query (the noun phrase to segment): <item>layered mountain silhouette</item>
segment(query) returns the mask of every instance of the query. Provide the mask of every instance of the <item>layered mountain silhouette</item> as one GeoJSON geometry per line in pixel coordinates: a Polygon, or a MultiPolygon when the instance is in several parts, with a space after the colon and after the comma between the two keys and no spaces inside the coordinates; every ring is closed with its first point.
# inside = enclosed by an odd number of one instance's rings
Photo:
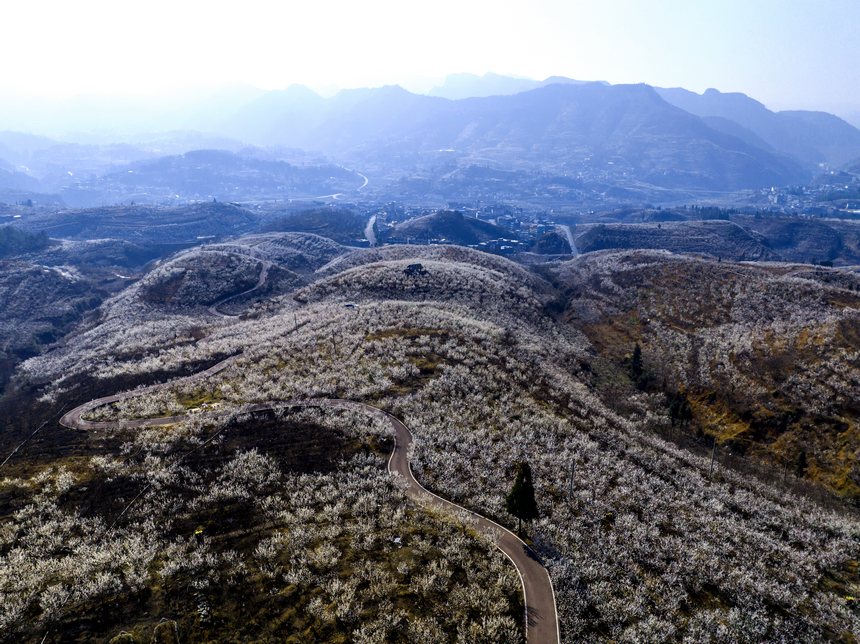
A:
{"type": "Polygon", "coordinates": [[[467,98],[483,97],[515,94],[552,84],[583,84],[584,82],[560,76],[554,76],[541,81],[525,78],[519,78],[490,73],[480,76],[473,74],[463,73],[448,75],[443,83],[430,90],[428,95],[456,100],[467,98]]]}
{"type": "Polygon", "coordinates": [[[700,95],[681,88],[656,89],[660,96],[670,103],[702,118],[712,128],[737,136],[754,145],[790,156],[810,168],[823,163],[840,166],[857,157],[857,152],[860,147],[860,131],[845,121],[829,113],[813,111],[789,111],[773,112],[757,101],[741,93],[723,93],[711,88],[700,95]]]}
{"type": "MultiPolygon", "coordinates": [[[[660,200],[664,196],[687,199],[710,193],[800,184],[840,168],[853,168],[860,156],[860,130],[825,112],[797,111],[774,112],[747,95],[709,90],[700,95],[681,88],[667,89],[641,85],[613,85],[554,77],[541,81],[503,76],[457,74],[424,96],[396,86],[345,90],[327,99],[302,86],[264,92],[245,87],[231,88],[184,106],[166,122],[153,107],[151,127],[161,128],[159,135],[137,133],[134,145],[81,144],[0,132],[0,183],[8,189],[60,193],[111,173],[112,184],[140,183],[145,176],[163,170],[176,176],[175,163],[153,163],[149,169],[129,165],[206,147],[242,153],[244,144],[262,146],[254,155],[323,167],[330,161],[374,171],[374,190],[385,190],[384,176],[389,185],[425,183],[430,193],[448,194],[449,182],[474,168],[500,176],[516,173],[517,186],[501,193],[524,195],[546,192],[546,185],[568,185],[591,194],[611,194],[660,200]]],[[[484,183],[465,197],[492,198],[495,183],[484,183]]],[[[195,170],[222,174],[221,163],[208,160],[195,170]]],[[[146,188],[169,183],[170,177],[152,177],[146,188]]],[[[259,189],[227,197],[260,198],[259,189]]],[[[105,198],[129,191],[108,189],[105,198]]],[[[97,138],[110,136],[106,131],[88,135],[97,138]]],[[[221,188],[199,194],[224,194],[221,188]]],[[[316,189],[301,191],[313,197],[316,189]]]]}
{"type": "Polygon", "coordinates": [[[650,85],[552,84],[511,95],[452,100],[413,94],[397,86],[345,91],[328,100],[298,88],[266,95],[242,108],[225,126],[225,134],[261,145],[277,145],[314,150],[337,157],[371,156],[377,159],[402,158],[403,154],[456,153],[459,157],[502,167],[616,178],[673,188],[727,190],[804,181],[807,173],[798,161],[729,132],[714,128],[698,116],[667,103],[650,85]]]}

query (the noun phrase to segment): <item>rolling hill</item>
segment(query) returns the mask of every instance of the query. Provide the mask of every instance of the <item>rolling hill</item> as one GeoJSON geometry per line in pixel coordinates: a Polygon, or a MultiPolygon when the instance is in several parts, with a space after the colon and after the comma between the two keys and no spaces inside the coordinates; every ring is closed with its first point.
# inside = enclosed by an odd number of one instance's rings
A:
{"type": "Polygon", "coordinates": [[[693,432],[704,432],[727,452],[757,456],[794,471],[799,458],[804,462],[802,473],[853,499],[860,499],[860,414],[853,391],[860,381],[855,357],[860,349],[860,276],[855,272],[788,264],[735,264],[652,251],[615,251],[587,254],[558,266],[558,278],[568,294],[564,319],[584,331],[599,352],[626,369],[635,344],[641,345],[646,374],[640,383],[641,389],[667,396],[667,404],[678,395],[690,405],[693,432]]]}
{"type": "Polygon", "coordinates": [[[299,232],[315,234],[348,245],[354,245],[364,243],[365,237],[365,228],[368,223],[368,218],[348,208],[330,206],[319,208],[304,208],[282,214],[275,214],[265,223],[264,230],[276,232],[299,232]]]}
{"type": "Polygon", "coordinates": [[[610,249],[663,249],[678,253],[702,253],[734,260],[761,260],[776,259],[777,255],[767,245],[765,240],[734,223],[722,221],[676,222],[632,224],[600,224],[592,226],[576,238],[576,246],[581,253],[610,249]]]}
{"type": "Polygon", "coordinates": [[[512,232],[500,226],[471,217],[464,217],[462,213],[456,211],[442,210],[435,213],[412,219],[394,227],[385,234],[386,240],[405,242],[411,240],[417,243],[422,240],[436,240],[440,242],[467,246],[502,238],[513,239],[517,236],[512,232]]]}
{"type": "MultiPolygon", "coordinates": [[[[26,444],[0,484],[0,507],[18,566],[0,565],[0,582],[10,589],[0,611],[12,640],[44,632],[77,633],[90,614],[100,613],[99,634],[152,633],[161,621],[184,636],[199,627],[201,605],[210,635],[225,638],[283,614],[304,639],[359,639],[372,628],[381,641],[397,640],[401,631],[430,633],[424,641],[456,641],[468,623],[468,641],[520,641],[522,612],[509,590],[513,569],[492,559],[490,545],[407,502],[385,473],[389,434],[363,413],[320,407],[308,413],[287,407],[265,417],[251,412],[257,402],[339,398],[366,403],[392,413],[414,432],[411,466],[421,484],[508,527],[516,523],[504,505],[517,460],[529,461],[541,517],[526,528],[553,581],[563,641],[849,640],[860,624],[854,604],[860,526],[849,504],[820,498],[808,481],[817,481],[851,500],[857,492],[857,278],[849,272],[779,264],[732,264],[650,251],[597,252],[544,268],[544,280],[520,265],[475,250],[445,246],[398,246],[351,251],[243,318],[173,314],[142,319],[128,296],[114,298],[101,308],[105,315],[52,352],[24,363],[16,378],[16,403],[29,415],[1,414],[0,446],[11,446],[69,405],[160,379],[168,383],[91,410],[92,417],[113,422],[176,415],[168,426],[97,433],[52,426],[50,439],[26,444]],[[634,383],[626,356],[640,342],[645,372],[634,383]],[[678,427],[675,401],[682,393],[690,410],[690,422],[678,427]],[[698,431],[717,443],[713,453],[688,446],[698,431]],[[207,378],[179,379],[225,359],[207,378]],[[390,622],[392,595],[408,607],[390,622]],[[80,570],[100,584],[78,584],[80,570]],[[189,602],[191,580],[201,581],[189,602]]],[[[164,273],[156,266],[143,283],[164,273]]]]}
{"type": "Polygon", "coordinates": [[[339,166],[295,166],[284,161],[261,158],[255,154],[239,154],[224,150],[196,150],[180,155],[165,156],[152,160],[136,162],[92,180],[85,180],[64,189],[62,195],[67,202],[73,205],[90,205],[96,203],[117,203],[127,201],[147,203],[182,203],[190,201],[219,199],[227,201],[246,200],[266,200],[315,197],[355,189],[362,183],[356,174],[339,166]]]}
{"type": "Polygon", "coordinates": [[[259,225],[259,216],[236,205],[212,201],[173,207],[162,207],[139,205],[131,205],[81,209],[39,213],[27,219],[25,223],[27,229],[45,233],[53,237],[81,240],[111,238],[140,243],[169,245],[196,244],[202,239],[239,234],[256,229],[259,225]]]}

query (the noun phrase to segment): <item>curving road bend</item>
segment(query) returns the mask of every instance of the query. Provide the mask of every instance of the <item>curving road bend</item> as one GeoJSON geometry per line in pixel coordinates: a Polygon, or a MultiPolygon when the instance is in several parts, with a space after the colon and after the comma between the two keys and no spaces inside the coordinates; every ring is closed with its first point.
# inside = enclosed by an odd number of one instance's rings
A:
{"type": "Polygon", "coordinates": [[[225,318],[231,318],[238,317],[238,315],[223,313],[217,309],[224,304],[232,300],[248,294],[262,287],[265,283],[268,277],[268,273],[272,263],[265,260],[261,260],[261,270],[256,284],[252,287],[240,293],[226,297],[211,305],[208,309],[211,314],[217,316],[225,318]]]}
{"type": "MultiPolygon", "coordinates": [[[[561,641],[553,586],[549,574],[534,551],[511,531],[485,517],[444,499],[423,487],[415,478],[411,470],[408,456],[413,440],[411,432],[398,418],[378,408],[363,403],[339,399],[312,399],[255,404],[246,409],[251,412],[292,407],[324,407],[356,410],[382,417],[388,421],[394,433],[395,443],[387,464],[388,472],[402,481],[405,494],[409,499],[428,510],[449,515],[490,539],[499,550],[507,556],[518,572],[522,585],[525,608],[527,644],[557,644],[561,641]]],[[[165,386],[160,384],[142,389],[134,390],[90,401],[65,414],[59,422],[65,427],[82,430],[149,427],[166,425],[181,421],[184,416],[177,416],[121,421],[86,421],[81,416],[97,407],[144,393],[165,386]]],[[[226,368],[239,356],[233,356],[204,371],[188,377],[184,380],[205,378],[226,368]]]]}
{"type": "Polygon", "coordinates": [[[390,422],[395,435],[395,444],[388,462],[388,472],[405,480],[405,492],[407,497],[426,509],[451,515],[478,532],[490,538],[496,547],[511,560],[520,577],[524,596],[527,643],[532,644],[557,643],[561,641],[553,586],[548,572],[535,552],[514,533],[489,519],[442,498],[423,487],[415,478],[411,470],[408,455],[413,439],[411,432],[399,419],[381,410],[362,403],[347,401],[326,401],[326,404],[364,409],[372,413],[382,415],[390,422]]]}
{"type": "MultiPolygon", "coordinates": [[[[83,415],[99,407],[154,391],[164,387],[169,383],[158,383],[149,386],[122,392],[90,401],[75,408],[63,415],[58,422],[63,426],[71,429],[86,430],[108,430],[118,428],[138,428],[168,425],[183,420],[187,416],[175,416],[145,419],[110,421],[90,421],[83,419],[83,415]]],[[[227,358],[204,370],[185,377],[174,379],[169,384],[175,384],[202,380],[225,369],[235,362],[243,354],[238,354],[227,358]]]]}
{"type": "Polygon", "coordinates": [[[368,177],[362,173],[357,171],[353,171],[357,174],[363,179],[363,183],[358,189],[357,187],[357,191],[361,191],[362,190],[368,185],[369,181],[368,177]]]}

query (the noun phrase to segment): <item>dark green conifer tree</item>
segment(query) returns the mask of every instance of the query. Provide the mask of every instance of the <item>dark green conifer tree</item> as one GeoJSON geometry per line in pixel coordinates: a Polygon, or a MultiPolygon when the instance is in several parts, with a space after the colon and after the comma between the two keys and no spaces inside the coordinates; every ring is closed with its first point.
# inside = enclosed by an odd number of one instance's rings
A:
{"type": "Polygon", "coordinates": [[[806,474],[808,467],[808,463],[807,454],[805,450],[801,450],[797,458],[795,465],[795,476],[799,478],[803,478],[806,474]]]}
{"type": "Polygon", "coordinates": [[[630,362],[629,371],[631,379],[636,386],[639,388],[643,380],[644,372],[644,368],[642,358],[642,351],[640,345],[636,342],[630,362]]]}

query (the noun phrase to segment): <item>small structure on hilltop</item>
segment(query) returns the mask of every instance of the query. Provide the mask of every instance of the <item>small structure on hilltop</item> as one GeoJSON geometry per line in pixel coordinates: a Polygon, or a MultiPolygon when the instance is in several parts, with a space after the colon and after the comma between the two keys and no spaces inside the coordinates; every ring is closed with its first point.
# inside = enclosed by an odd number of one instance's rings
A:
{"type": "Polygon", "coordinates": [[[415,263],[407,266],[404,270],[404,274],[409,277],[412,277],[429,275],[429,272],[419,263],[415,263]]]}

